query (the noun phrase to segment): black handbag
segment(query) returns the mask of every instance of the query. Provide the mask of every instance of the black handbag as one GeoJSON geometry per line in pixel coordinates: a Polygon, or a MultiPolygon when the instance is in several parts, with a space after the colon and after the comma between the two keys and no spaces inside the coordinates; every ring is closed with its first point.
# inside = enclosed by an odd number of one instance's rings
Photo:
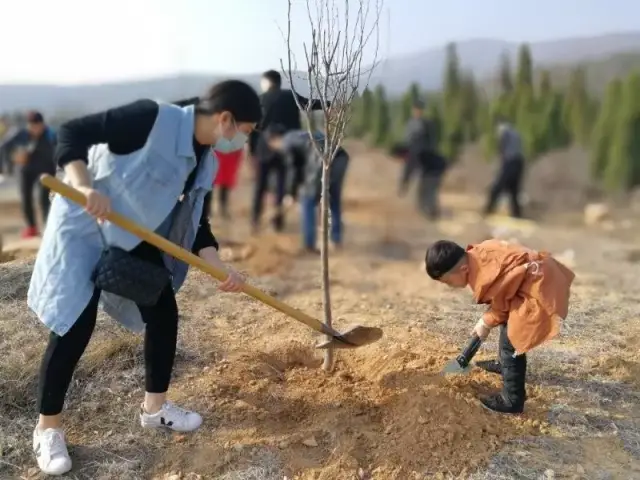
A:
{"type": "Polygon", "coordinates": [[[98,227],[105,247],[92,275],[91,279],[97,288],[103,291],[111,293],[130,300],[141,306],[152,306],[156,305],[163,291],[171,281],[171,275],[166,268],[140,258],[118,247],[108,246],[100,228],[98,227]]]}

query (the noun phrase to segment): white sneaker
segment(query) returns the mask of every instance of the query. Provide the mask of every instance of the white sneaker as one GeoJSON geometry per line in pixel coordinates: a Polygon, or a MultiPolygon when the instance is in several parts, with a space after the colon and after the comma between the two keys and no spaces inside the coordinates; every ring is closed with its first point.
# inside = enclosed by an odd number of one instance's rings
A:
{"type": "Polygon", "coordinates": [[[158,412],[152,415],[145,412],[143,406],[141,406],[140,420],[142,427],[149,428],[168,428],[180,432],[188,432],[198,429],[202,423],[202,418],[199,414],[180,408],[167,400],[158,412]]]}
{"type": "Polygon", "coordinates": [[[33,434],[33,449],[35,453],[40,470],[44,473],[50,475],[61,475],[70,471],[72,467],[72,463],[67,450],[64,434],[61,429],[55,429],[51,428],[41,431],[36,427],[33,434]]]}

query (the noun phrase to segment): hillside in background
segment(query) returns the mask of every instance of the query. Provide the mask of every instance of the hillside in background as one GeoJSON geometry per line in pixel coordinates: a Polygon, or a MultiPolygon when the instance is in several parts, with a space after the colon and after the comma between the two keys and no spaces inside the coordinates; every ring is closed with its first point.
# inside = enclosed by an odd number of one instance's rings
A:
{"type": "MultiPolygon", "coordinates": [[[[189,74],[146,80],[93,85],[70,86],[40,85],[0,85],[0,111],[6,112],[31,108],[38,108],[49,114],[61,115],[98,110],[142,97],[172,100],[200,94],[210,84],[228,77],[226,74],[189,74]]],[[[551,68],[554,76],[562,84],[572,66],[582,63],[586,64],[590,86],[599,92],[610,78],[627,73],[631,69],[640,65],[640,32],[632,32],[580,38],[570,38],[551,41],[532,43],[531,48],[535,64],[551,68]]],[[[424,90],[439,89],[442,81],[446,52],[444,46],[425,50],[411,55],[387,59],[379,65],[371,84],[382,84],[391,96],[403,93],[412,82],[417,82],[424,90]]],[[[457,43],[458,53],[463,67],[473,72],[476,78],[492,78],[497,70],[502,55],[506,53],[515,61],[518,44],[498,40],[478,39],[457,43]]],[[[259,73],[239,77],[257,88],[259,84],[259,73]]],[[[301,78],[297,86],[302,93],[307,93],[306,82],[301,78]]]]}
{"type": "MultiPolygon", "coordinates": [[[[588,37],[577,37],[534,43],[530,44],[533,59],[536,65],[552,66],[557,65],[574,66],[579,63],[606,62],[609,57],[622,53],[635,52],[640,53],[640,32],[630,32],[588,37]]],[[[390,95],[403,93],[414,80],[423,88],[428,90],[441,88],[446,55],[445,46],[402,57],[392,58],[380,64],[374,82],[383,84],[390,95]]],[[[515,65],[519,43],[487,39],[478,39],[456,43],[457,51],[464,69],[472,71],[476,77],[480,79],[494,76],[499,66],[501,58],[506,53],[515,65]]]]}
{"type": "MultiPolygon", "coordinates": [[[[536,83],[540,81],[540,75],[543,70],[549,71],[551,82],[555,87],[564,88],[568,86],[573,69],[579,65],[584,67],[587,83],[587,87],[590,92],[598,96],[603,94],[607,85],[611,80],[624,77],[635,70],[640,70],[640,50],[612,54],[602,58],[586,61],[561,64],[554,64],[541,68],[537,68],[535,73],[536,83]]],[[[490,95],[495,94],[499,88],[498,80],[495,75],[480,83],[484,90],[490,95]]]]}

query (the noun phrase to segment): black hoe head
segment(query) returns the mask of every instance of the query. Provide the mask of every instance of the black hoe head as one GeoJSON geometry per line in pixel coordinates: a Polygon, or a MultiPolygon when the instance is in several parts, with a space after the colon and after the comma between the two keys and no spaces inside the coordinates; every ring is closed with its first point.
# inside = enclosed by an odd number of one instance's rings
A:
{"type": "Polygon", "coordinates": [[[326,341],[317,345],[316,348],[321,349],[335,348],[336,349],[352,349],[368,345],[376,342],[383,336],[383,332],[380,328],[374,327],[355,326],[342,333],[337,335],[326,341]]]}

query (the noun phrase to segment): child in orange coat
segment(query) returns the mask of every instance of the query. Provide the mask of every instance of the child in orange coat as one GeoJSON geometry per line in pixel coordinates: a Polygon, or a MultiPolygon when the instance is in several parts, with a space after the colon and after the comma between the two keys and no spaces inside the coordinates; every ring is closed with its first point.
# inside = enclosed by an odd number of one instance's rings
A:
{"type": "Polygon", "coordinates": [[[470,246],[465,249],[452,241],[440,240],[428,248],[425,259],[426,271],[431,278],[455,288],[470,287],[476,303],[490,306],[472,330],[484,341],[494,327],[500,326],[500,362],[478,362],[478,366],[494,373],[502,373],[504,386],[502,393],[481,399],[482,405],[493,411],[504,413],[522,413],[525,401],[526,353],[533,348],[554,337],[559,333],[560,323],[567,315],[571,284],[575,276],[573,272],[545,252],[539,252],[516,244],[494,239],[470,246]]]}

